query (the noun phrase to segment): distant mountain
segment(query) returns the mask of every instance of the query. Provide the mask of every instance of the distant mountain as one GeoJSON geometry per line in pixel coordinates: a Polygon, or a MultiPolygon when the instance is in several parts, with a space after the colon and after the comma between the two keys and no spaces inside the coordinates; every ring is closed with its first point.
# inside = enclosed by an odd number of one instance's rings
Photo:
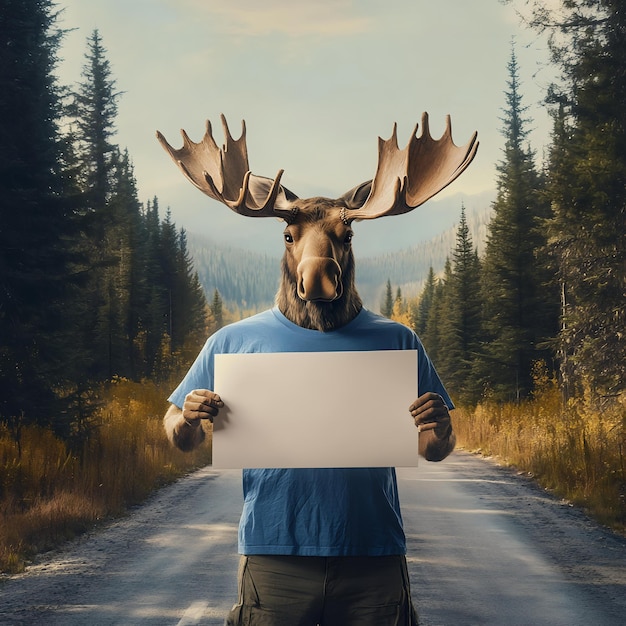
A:
{"type": "MultiPolygon", "coordinates": [[[[373,310],[378,311],[385,292],[387,280],[390,280],[395,292],[399,286],[404,297],[416,297],[421,291],[431,266],[437,275],[442,273],[447,259],[452,257],[456,241],[460,212],[460,208],[455,219],[447,229],[423,242],[401,250],[371,257],[357,258],[356,271],[356,279],[359,292],[365,304],[373,310]]],[[[486,207],[469,209],[466,205],[466,217],[472,240],[479,253],[483,253],[486,240],[488,224],[492,214],[491,205],[486,207]]]]}
{"type": "MultiPolygon", "coordinates": [[[[493,194],[463,198],[454,196],[442,201],[430,203],[407,215],[377,220],[373,223],[362,222],[355,225],[355,247],[357,287],[367,307],[375,311],[379,310],[387,281],[391,281],[394,291],[400,287],[405,297],[418,296],[431,265],[436,273],[442,272],[447,258],[451,257],[455,244],[462,203],[465,207],[467,219],[473,241],[480,254],[484,248],[488,223],[491,215],[491,201],[493,194]],[[406,222],[420,211],[418,228],[406,222]],[[375,236],[363,242],[361,234],[370,229],[375,236]]],[[[259,308],[271,305],[278,286],[280,271],[281,244],[274,241],[275,254],[250,251],[216,242],[208,237],[188,232],[188,244],[202,285],[210,302],[215,288],[219,291],[225,303],[245,308],[259,308]]]]}
{"type": "Polygon", "coordinates": [[[245,250],[219,244],[207,237],[188,233],[188,249],[194,261],[194,266],[209,303],[216,288],[226,304],[234,304],[243,308],[264,306],[272,303],[278,286],[280,263],[278,255],[274,257],[264,254],[245,250]]]}
{"type": "Polygon", "coordinates": [[[492,191],[473,195],[457,194],[441,199],[434,199],[405,215],[379,218],[375,220],[365,220],[354,224],[355,236],[354,243],[355,253],[362,258],[382,255],[412,248],[431,242],[440,235],[453,229],[455,232],[459,221],[462,206],[465,207],[468,223],[489,210],[496,194],[492,191]]]}

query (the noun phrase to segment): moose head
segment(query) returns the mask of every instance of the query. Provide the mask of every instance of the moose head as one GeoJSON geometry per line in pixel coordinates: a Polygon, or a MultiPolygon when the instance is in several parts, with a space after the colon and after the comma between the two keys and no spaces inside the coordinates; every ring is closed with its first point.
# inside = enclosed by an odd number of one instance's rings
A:
{"type": "Polygon", "coordinates": [[[352,246],[352,222],[406,213],[423,204],[456,179],[471,163],[478,149],[477,133],[461,148],[452,141],[451,123],[448,115],[444,133],[440,139],[434,141],[429,132],[428,116],[425,112],[422,116],[422,132],[418,138],[416,126],[406,147],[398,149],[396,124],[388,141],[379,138],[377,170],[374,179],[358,185],[337,199],[318,197],[301,199],[281,184],[282,170],[272,179],[251,174],[248,162],[245,121],[239,139],[233,139],[225,118],[221,117],[225,140],[224,146],[219,149],[213,137],[211,124],[207,120],[205,135],[199,143],[192,142],[183,129],[183,147],[175,150],[158,131],[158,140],[191,183],[210,197],[221,202],[237,213],[250,217],[275,217],[285,221],[284,239],[285,247],[280,284],[276,298],[277,306],[288,319],[302,327],[325,331],[336,329],[351,321],[360,311],[362,304],[354,284],[355,268],[352,246]]]}

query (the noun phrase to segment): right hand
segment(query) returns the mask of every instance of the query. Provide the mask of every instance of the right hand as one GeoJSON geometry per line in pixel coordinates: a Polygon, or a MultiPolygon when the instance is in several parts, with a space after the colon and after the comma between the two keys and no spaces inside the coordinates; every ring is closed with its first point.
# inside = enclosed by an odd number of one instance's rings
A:
{"type": "Polygon", "coordinates": [[[182,411],[183,418],[189,423],[199,425],[201,419],[209,419],[212,423],[214,418],[218,413],[219,409],[223,407],[224,403],[218,395],[212,391],[205,389],[197,389],[192,391],[187,395],[183,404],[182,411]]]}

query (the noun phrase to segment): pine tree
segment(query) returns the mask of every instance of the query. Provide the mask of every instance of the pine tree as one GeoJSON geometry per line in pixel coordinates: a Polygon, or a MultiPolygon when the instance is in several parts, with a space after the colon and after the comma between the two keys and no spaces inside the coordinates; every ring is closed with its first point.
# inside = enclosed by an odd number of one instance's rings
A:
{"type": "Polygon", "coordinates": [[[96,215],[101,236],[106,234],[106,206],[111,194],[112,181],[118,148],[112,140],[116,132],[117,102],[121,94],[116,89],[116,82],[112,76],[111,68],[98,30],[96,28],[86,42],[88,49],[82,73],[82,81],[73,93],[69,111],[75,121],[77,142],[83,180],[81,185],[86,192],[88,206],[96,215]]]}
{"type": "MultiPolygon", "coordinates": [[[[192,260],[187,249],[186,231],[182,228],[179,232],[179,245],[177,257],[178,273],[178,285],[174,301],[177,330],[175,334],[181,347],[189,346],[192,353],[197,352],[197,347],[206,334],[207,320],[207,304],[205,296],[192,260]]],[[[223,324],[223,315],[220,323],[223,324]]]]}
{"type": "Polygon", "coordinates": [[[489,225],[486,250],[482,273],[483,317],[486,338],[476,370],[480,378],[490,387],[497,398],[504,400],[525,397],[532,389],[532,363],[548,356],[541,348],[542,342],[554,330],[547,312],[556,300],[546,286],[545,268],[537,255],[545,246],[545,239],[538,223],[538,219],[547,217],[547,207],[540,194],[541,180],[535,169],[533,152],[526,145],[529,120],[525,117],[526,109],[523,105],[517,59],[513,48],[508,66],[509,76],[502,131],[505,138],[504,157],[498,165],[497,195],[494,205],[494,215],[489,225]]]}
{"type": "Polygon", "coordinates": [[[124,324],[127,317],[127,301],[120,299],[118,272],[122,254],[125,220],[121,218],[125,208],[121,203],[111,204],[115,191],[116,179],[121,159],[119,148],[111,140],[115,133],[115,121],[119,96],[99,33],[96,29],[89,38],[81,82],[73,93],[68,112],[73,118],[77,162],[79,166],[83,224],[90,253],[89,265],[84,269],[89,273],[90,281],[83,293],[86,315],[83,321],[84,339],[92,344],[94,358],[89,373],[95,379],[109,379],[120,372],[125,343],[124,324]]]}
{"type": "Polygon", "coordinates": [[[462,207],[460,220],[449,278],[445,286],[446,312],[441,322],[439,370],[449,389],[463,402],[478,400],[474,380],[473,369],[481,334],[480,264],[468,227],[464,207],[462,207]]]}
{"type": "Polygon", "coordinates": [[[428,275],[424,286],[420,295],[419,300],[416,323],[413,327],[416,333],[421,337],[425,332],[427,323],[435,294],[436,284],[437,283],[433,268],[434,267],[430,266],[428,275]]]}
{"type": "Polygon", "coordinates": [[[114,176],[108,208],[115,225],[110,231],[109,239],[112,249],[116,251],[117,258],[114,270],[108,278],[116,298],[117,316],[112,322],[117,328],[116,338],[117,350],[112,359],[112,368],[116,374],[133,379],[138,378],[138,372],[143,369],[138,362],[134,347],[138,336],[143,328],[141,323],[148,279],[145,274],[146,252],[144,243],[141,205],[139,201],[133,166],[127,150],[116,157],[114,176]]]}
{"type": "MultiPolygon", "coordinates": [[[[0,420],[14,423],[19,419],[47,424],[67,408],[58,393],[77,372],[70,350],[74,343],[73,328],[67,324],[67,311],[73,283],[72,264],[76,261],[73,242],[77,234],[71,208],[65,200],[66,182],[61,168],[63,149],[58,126],[61,115],[60,88],[54,76],[58,49],[63,33],[56,28],[57,14],[49,0],[5,0],[0,11],[0,39],[2,46],[0,57],[0,420]]],[[[54,426],[63,431],[66,425],[62,419],[54,426]]]]}
{"type": "MultiPolygon", "coordinates": [[[[168,209],[164,220],[159,224],[157,237],[157,267],[153,269],[154,285],[149,309],[152,313],[146,320],[146,326],[150,328],[148,339],[151,347],[148,356],[158,363],[158,373],[162,377],[168,373],[168,363],[172,364],[179,355],[197,354],[198,347],[206,335],[207,319],[207,302],[187,249],[186,234],[184,230],[178,231],[171,218],[171,213],[168,209]]],[[[155,229],[158,216],[158,202],[156,197],[146,217],[151,224],[150,229],[155,229]]]]}
{"type": "Polygon", "coordinates": [[[179,244],[177,231],[171,217],[171,211],[168,209],[160,228],[160,240],[159,253],[161,268],[161,274],[163,282],[164,304],[163,318],[164,322],[164,331],[170,338],[173,347],[182,344],[178,331],[175,308],[178,286],[178,270],[177,257],[179,244]]]}
{"type": "Polygon", "coordinates": [[[598,394],[612,395],[626,391],[624,367],[626,360],[626,246],[626,111],[626,16],[622,0],[572,0],[561,5],[558,15],[545,8],[535,10],[533,26],[550,34],[553,57],[562,72],[561,82],[550,89],[549,102],[553,103],[554,130],[549,169],[550,180],[549,193],[555,216],[548,223],[550,248],[557,262],[562,296],[562,314],[558,345],[563,382],[567,393],[578,392],[584,383],[598,394]]]}
{"type": "Polygon", "coordinates": [[[218,330],[223,327],[224,323],[223,314],[223,302],[219,291],[215,289],[212,302],[210,308],[210,312],[212,316],[213,320],[213,329],[214,331],[218,330]]]}
{"type": "Polygon", "coordinates": [[[147,202],[143,215],[144,259],[144,271],[147,287],[144,297],[141,325],[142,329],[140,339],[136,342],[139,360],[144,364],[145,371],[144,375],[149,375],[161,349],[161,341],[166,329],[164,318],[169,302],[168,294],[164,286],[165,283],[161,263],[161,226],[158,197],[154,197],[152,201],[147,202]]]}
{"type": "Polygon", "coordinates": [[[437,364],[437,368],[441,370],[441,361],[446,358],[443,346],[444,340],[443,335],[447,311],[447,287],[450,283],[451,277],[451,264],[448,257],[445,265],[443,277],[435,280],[431,303],[428,309],[428,315],[425,321],[425,327],[421,337],[424,345],[432,361],[437,364]]]}
{"type": "Polygon", "coordinates": [[[381,305],[381,314],[386,317],[391,318],[393,311],[394,300],[393,296],[392,287],[390,279],[388,279],[386,286],[386,290],[384,299],[381,305]]]}

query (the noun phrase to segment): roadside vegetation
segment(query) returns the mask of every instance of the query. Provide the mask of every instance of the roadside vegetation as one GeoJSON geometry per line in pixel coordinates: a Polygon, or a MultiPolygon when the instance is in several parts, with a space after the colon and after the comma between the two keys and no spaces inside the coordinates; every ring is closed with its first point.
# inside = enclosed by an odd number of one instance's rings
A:
{"type": "Polygon", "coordinates": [[[547,376],[542,369],[536,374],[536,389],[532,397],[517,403],[500,404],[492,400],[485,400],[473,409],[461,408],[455,411],[454,424],[460,445],[467,451],[495,458],[503,464],[512,466],[534,478],[541,486],[573,504],[582,508],[600,523],[626,534],[626,400],[612,397],[596,398],[588,391],[581,397],[565,402],[555,379],[547,376]]]}
{"type": "Polygon", "coordinates": [[[90,420],[88,437],[81,437],[82,443],[73,445],[55,435],[49,428],[31,425],[12,431],[4,425],[0,425],[0,572],[11,573],[22,571],[30,558],[37,553],[46,551],[112,517],[122,515],[132,506],[141,502],[156,489],[195,469],[210,463],[211,455],[210,441],[192,453],[182,453],[170,445],[165,436],[162,421],[167,405],[165,399],[171,390],[171,385],[157,385],[118,379],[102,390],[101,404],[90,420]]]}

